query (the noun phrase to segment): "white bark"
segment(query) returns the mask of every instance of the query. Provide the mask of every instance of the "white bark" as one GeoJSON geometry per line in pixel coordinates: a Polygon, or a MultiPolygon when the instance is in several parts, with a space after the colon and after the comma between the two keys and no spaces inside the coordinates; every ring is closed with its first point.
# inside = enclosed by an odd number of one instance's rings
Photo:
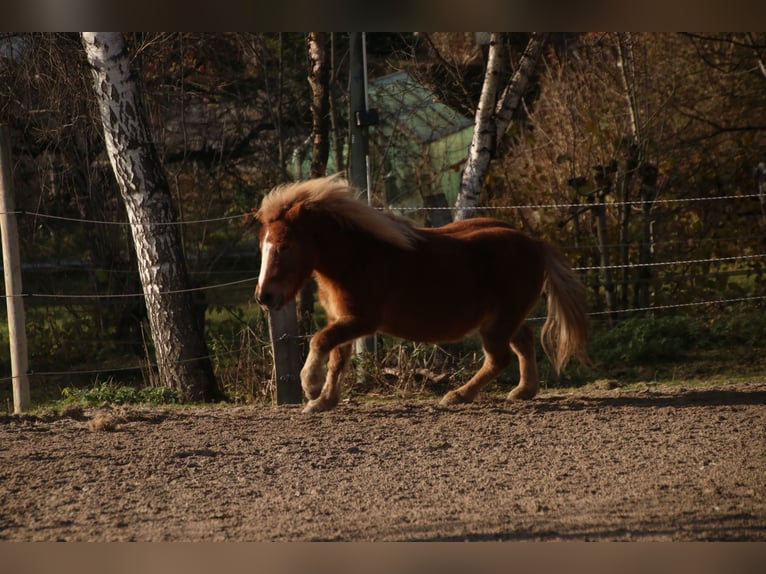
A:
{"type": "Polygon", "coordinates": [[[494,113],[502,68],[501,47],[503,35],[499,33],[491,33],[487,67],[475,119],[475,127],[467,161],[461,178],[460,189],[456,204],[455,220],[462,220],[472,216],[478,203],[481,189],[493,152],[495,141],[495,130],[494,113]]]}
{"type": "Polygon", "coordinates": [[[185,398],[193,400],[208,398],[213,394],[214,383],[200,323],[195,319],[180,239],[169,189],[147,126],[139,91],[131,72],[124,39],[121,33],[85,32],[82,37],[88,60],[92,67],[95,91],[98,101],[108,155],[123,198],[131,227],[158,366],[161,384],[179,390],[185,398]]]}
{"type": "Polygon", "coordinates": [[[461,180],[460,189],[456,205],[455,220],[462,220],[474,215],[479,201],[481,190],[487,174],[490,162],[494,155],[498,144],[507,130],[526,90],[529,78],[534,72],[548,38],[548,33],[533,33],[526,48],[520,59],[518,67],[499,99],[497,95],[502,69],[502,49],[503,35],[499,33],[491,33],[487,68],[477,111],[474,133],[468,159],[461,180]]]}
{"type": "Polygon", "coordinates": [[[638,116],[639,113],[637,99],[635,71],[632,38],[630,32],[617,33],[617,53],[620,76],[629,115],[629,125],[632,139],[634,144],[641,148],[641,137],[638,116]]]}

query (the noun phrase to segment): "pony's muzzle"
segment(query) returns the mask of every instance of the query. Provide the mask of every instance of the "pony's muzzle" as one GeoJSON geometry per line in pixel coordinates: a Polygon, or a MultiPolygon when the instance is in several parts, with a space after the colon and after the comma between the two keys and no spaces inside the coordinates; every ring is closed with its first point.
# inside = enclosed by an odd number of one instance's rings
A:
{"type": "Polygon", "coordinates": [[[256,289],[255,298],[258,304],[272,310],[279,310],[284,304],[284,298],[282,295],[266,290],[256,289]]]}

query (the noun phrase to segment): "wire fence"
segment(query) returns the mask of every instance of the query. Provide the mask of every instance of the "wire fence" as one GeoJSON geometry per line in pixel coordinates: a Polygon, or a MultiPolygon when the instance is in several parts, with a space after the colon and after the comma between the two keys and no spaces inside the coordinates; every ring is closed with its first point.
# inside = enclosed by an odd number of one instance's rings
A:
{"type": "MultiPolygon", "coordinates": [[[[550,203],[480,206],[476,207],[475,211],[496,211],[534,209],[576,209],[584,207],[614,207],[637,206],[645,205],[646,201],[607,201],[600,202],[550,203]]],[[[666,205],[701,202],[708,202],[763,198],[763,194],[753,193],[751,194],[725,195],[701,197],[656,199],[651,201],[652,205],[666,205]]],[[[4,212],[5,214],[26,215],[39,218],[44,218],[79,223],[126,226],[133,225],[128,221],[114,221],[60,216],[23,210],[17,210],[12,212],[4,212]]],[[[170,225],[168,226],[203,224],[228,221],[253,217],[253,210],[244,213],[193,220],[182,220],[145,224],[153,226],[170,225]]],[[[397,211],[409,212],[454,211],[454,207],[436,207],[414,206],[412,207],[395,207],[397,211]]]]}
{"type": "MultiPolygon", "coordinates": [[[[620,264],[604,266],[599,265],[574,267],[575,271],[634,269],[657,267],[756,259],[766,257],[766,253],[753,254],[727,257],[715,257],[700,259],[687,259],[636,264],[620,264]]],[[[532,204],[478,207],[476,211],[499,211],[533,209],[569,209],[601,207],[619,207],[643,205],[643,201],[611,201],[590,203],[532,204]]],[[[131,226],[130,221],[114,221],[60,216],[37,212],[18,210],[10,213],[22,216],[84,224],[131,226]]],[[[761,194],[741,194],[704,197],[657,199],[652,201],[652,205],[666,205],[688,203],[724,201],[764,198],[761,194]]],[[[205,224],[225,222],[253,217],[253,210],[249,212],[218,217],[146,224],[153,226],[168,225],[172,226],[205,224]]],[[[103,299],[133,297],[143,297],[144,293],[110,294],[66,294],[46,293],[40,295],[52,298],[86,299],[91,298],[103,299]]],[[[403,207],[396,210],[406,212],[453,211],[454,207],[403,207]]],[[[186,291],[201,291],[227,287],[235,284],[253,281],[255,277],[244,280],[201,287],[190,288],[186,291]]],[[[608,248],[624,247],[624,244],[613,243],[604,245],[608,248]]],[[[663,245],[674,242],[657,241],[653,245],[663,245]]],[[[174,291],[159,294],[176,294],[184,291],[174,291]]],[[[17,296],[30,297],[33,293],[25,293],[17,296]]],[[[742,236],[738,235],[730,239],[743,240],[742,236]]],[[[592,249],[593,245],[583,248],[592,249]]],[[[709,241],[713,238],[702,238],[709,241]]]]}
{"type": "MultiPolygon", "coordinates": [[[[692,265],[716,265],[761,260],[766,257],[766,253],[752,253],[729,256],[678,259],[640,263],[626,263],[606,265],[583,265],[573,267],[578,272],[603,272],[607,270],[636,270],[667,267],[684,267],[692,265]]],[[[606,317],[694,307],[717,306],[758,302],[766,299],[765,295],[758,295],[707,299],[680,303],[668,303],[609,310],[594,310],[588,314],[596,320],[606,317]]],[[[484,206],[476,209],[483,212],[550,209],[567,210],[600,207],[610,208],[643,205],[642,201],[611,201],[600,203],[567,203],[484,206]]],[[[27,292],[20,294],[4,294],[3,297],[45,298],[54,301],[105,301],[144,297],[144,292],[112,293],[90,293],[27,292]]],[[[42,377],[49,376],[97,375],[104,373],[137,372],[158,367],[157,362],[150,362],[144,359],[139,364],[132,366],[56,371],[31,371],[29,375],[42,377]]],[[[82,225],[131,226],[130,221],[107,221],[63,216],[19,210],[14,212],[17,216],[44,219],[82,225]]],[[[762,199],[760,194],[744,194],[723,196],[668,199],[655,199],[653,205],[678,205],[686,203],[745,200],[757,198],[762,199]]],[[[222,223],[253,218],[253,211],[245,213],[209,218],[158,223],[150,225],[192,225],[222,223]]],[[[256,276],[236,280],[160,293],[160,295],[220,290],[256,282],[256,276]]],[[[725,238],[703,238],[702,241],[758,241],[762,236],[733,235],[725,238]]],[[[237,355],[238,351],[220,351],[189,360],[194,361],[205,358],[219,360],[228,356],[237,355]]],[[[397,210],[403,212],[424,212],[454,209],[450,207],[406,207],[397,210]]],[[[92,272],[115,273],[133,273],[128,270],[99,269],[91,266],[87,269],[92,272]]],[[[735,269],[727,271],[721,274],[752,273],[751,269],[735,269]]],[[[682,243],[682,240],[658,241],[656,245],[682,243]]],[[[604,246],[611,249],[626,246],[619,243],[612,243],[604,246]]],[[[46,270],[67,269],[71,267],[51,265],[46,270]]],[[[651,277],[653,283],[662,283],[664,277],[651,277]]],[[[691,278],[695,275],[681,274],[676,279],[691,278]]],[[[14,377],[3,377],[0,382],[10,381],[14,377]]],[[[539,320],[543,317],[532,317],[531,320],[539,320]]],[[[579,248],[593,249],[593,245],[579,248]]],[[[565,246],[575,250],[576,246],[565,246]]]]}

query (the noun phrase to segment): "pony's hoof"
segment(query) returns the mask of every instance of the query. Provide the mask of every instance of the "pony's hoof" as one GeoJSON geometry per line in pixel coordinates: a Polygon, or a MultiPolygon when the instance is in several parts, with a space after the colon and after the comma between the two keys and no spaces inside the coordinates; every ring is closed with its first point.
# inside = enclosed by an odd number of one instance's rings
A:
{"type": "Polygon", "coordinates": [[[301,412],[305,414],[310,413],[314,413],[327,411],[332,409],[335,405],[325,400],[319,399],[309,400],[301,412]]]}
{"type": "Polygon", "coordinates": [[[320,396],[323,387],[324,381],[322,380],[318,382],[314,381],[313,383],[306,378],[302,376],[302,384],[301,384],[304,395],[309,401],[313,400],[317,400],[320,396]]]}
{"type": "Polygon", "coordinates": [[[516,387],[510,391],[508,395],[506,400],[510,401],[527,400],[531,399],[535,397],[537,393],[537,389],[534,389],[522,387],[516,387]]]}
{"type": "Polygon", "coordinates": [[[441,400],[439,404],[441,406],[448,406],[462,404],[469,402],[466,398],[454,391],[449,391],[441,400]]]}

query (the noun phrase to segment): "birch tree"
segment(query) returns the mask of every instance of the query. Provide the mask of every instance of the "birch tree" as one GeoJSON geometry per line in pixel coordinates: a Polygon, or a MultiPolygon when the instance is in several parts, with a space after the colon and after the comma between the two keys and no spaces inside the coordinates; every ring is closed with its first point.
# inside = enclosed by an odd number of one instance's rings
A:
{"type": "Polygon", "coordinates": [[[491,159],[495,156],[498,144],[509,127],[514,113],[520,104],[528,83],[528,79],[534,72],[547,40],[548,33],[533,33],[520,59],[518,67],[498,99],[498,95],[504,63],[504,33],[492,33],[490,39],[487,67],[478,106],[476,111],[474,132],[467,161],[461,177],[460,188],[455,208],[455,220],[461,220],[471,217],[475,214],[483,184],[486,178],[491,159]]]}
{"type": "Polygon", "coordinates": [[[131,69],[124,38],[121,33],[97,32],[83,32],[81,37],[92,72],[107,151],[126,209],[131,229],[156,357],[160,384],[178,390],[184,400],[202,400],[215,398],[218,393],[203,335],[202,322],[196,318],[175,212],[168,185],[149,131],[141,95],[131,69]]]}

